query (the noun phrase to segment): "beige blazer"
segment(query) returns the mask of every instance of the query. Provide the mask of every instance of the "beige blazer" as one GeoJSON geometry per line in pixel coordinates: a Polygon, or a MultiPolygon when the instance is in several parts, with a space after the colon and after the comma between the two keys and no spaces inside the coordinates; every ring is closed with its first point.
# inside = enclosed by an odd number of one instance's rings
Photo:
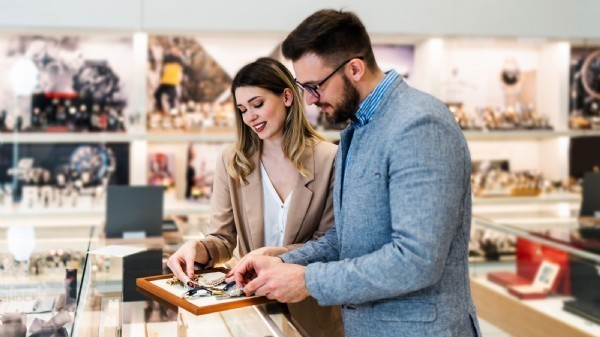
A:
{"type": "MultiPolygon", "coordinates": [[[[247,177],[247,184],[239,183],[229,176],[226,168],[233,155],[234,147],[227,147],[217,164],[214,176],[213,192],[211,202],[211,233],[202,241],[207,248],[210,257],[209,265],[226,262],[231,259],[237,242],[239,242],[239,251],[242,256],[253,250],[264,246],[264,225],[262,181],[259,166],[260,154],[256,153],[250,158],[255,168],[247,177]]],[[[307,241],[321,236],[334,224],[332,197],[334,171],[333,164],[337,146],[327,142],[319,142],[315,145],[308,146],[300,159],[304,167],[310,170],[305,177],[299,173],[288,212],[284,236],[284,244],[291,249],[300,246],[307,241]]]]}
{"type": "MultiPolygon", "coordinates": [[[[255,169],[247,177],[247,184],[240,183],[231,178],[226,169],[234,153],[233,146],[229,146],[223,153],[216,166],[211,204],[211,233],[201,240],[208,250],[209,258],[208,266],[226,262],[232,258],[236,244],[241,256],[264,246],[264,225],[262,181],[259,167],[260,153],[254,154],[251,159],[255,169]]],[[[310,170],[305,177],[299,173],[293,192],[284,234],[284,245],[291,249],[295,248],[310,240],[320,237],[334,224],[333,205],[333,196],[334,162],[337,146],[327,142],[317,141],[307,146],[300,159],[304,167],[310,170]]],[[[307,300],[288,306],[293,318],[309,336],[343,336],[341,313],[339,307],[320,307],[312,297],[307,300]]]]}

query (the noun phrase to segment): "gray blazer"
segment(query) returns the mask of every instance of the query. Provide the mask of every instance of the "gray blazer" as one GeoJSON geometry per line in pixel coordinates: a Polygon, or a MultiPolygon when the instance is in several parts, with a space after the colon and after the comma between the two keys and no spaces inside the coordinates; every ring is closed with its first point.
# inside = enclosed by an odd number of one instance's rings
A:
{"type": "Polygon", "coordinates": [[[470,154],[462,131],[444,104],[431,96],[409,86],[399,77],[387,91],[370,123],[354,131],[351,126],[342,132],[335,165],[334,198],[335,226],[317,241],[310,241],[303,247],[281,256],[285,262],[307,265],[305,279],[309,292],[322,305],[342,305],[346,336],[480,336],[478,323],[470,292],[467,245],[469,240],[471,217],[470,154]],[[352,145],[342,191],[342,162],[348,150],[351,139],[352,145]]]}

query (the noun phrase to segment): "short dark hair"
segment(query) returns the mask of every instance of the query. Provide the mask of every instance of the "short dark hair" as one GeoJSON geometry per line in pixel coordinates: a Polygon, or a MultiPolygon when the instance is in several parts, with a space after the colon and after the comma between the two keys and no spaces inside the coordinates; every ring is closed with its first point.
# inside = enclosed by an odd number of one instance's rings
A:
{"type": "Polygon", "coordinates": [[[323,58],[324,62],[332,67],[336,67],[340,63],[352,57],[363,56],[366,64],[372,71],[377,67],[371,45],[370,38],[365,27],[357,15],[351,12],[346,12],[329,9],[323,9],[314,13],[301,22],[287,37],[282,44],[282,52],[285,58],[295,61],[307,53],[313,53],[323,58]]]}

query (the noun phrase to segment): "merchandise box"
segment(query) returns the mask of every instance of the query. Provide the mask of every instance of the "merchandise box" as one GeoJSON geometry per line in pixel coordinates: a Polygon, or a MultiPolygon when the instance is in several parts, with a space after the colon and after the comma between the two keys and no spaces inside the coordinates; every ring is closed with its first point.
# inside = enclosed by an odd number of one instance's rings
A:
{"type": "Polygon", "coordinates": [[[561,274],[561,269],[560,265],[546,260],[543,260],[538,269],[535,278],[531,284],[509,286],[508,289],[509,293],[521,299],[542,299],[547,297],[548,293],[556,291],[561,274]]]}
{"type": "Polygon", "coordinates": [[[487,274],[487,279],[492,282],[505,287],[531,284],[531,280],[520,276],[514,273],[508,272],[491,272],[487,274]]]}

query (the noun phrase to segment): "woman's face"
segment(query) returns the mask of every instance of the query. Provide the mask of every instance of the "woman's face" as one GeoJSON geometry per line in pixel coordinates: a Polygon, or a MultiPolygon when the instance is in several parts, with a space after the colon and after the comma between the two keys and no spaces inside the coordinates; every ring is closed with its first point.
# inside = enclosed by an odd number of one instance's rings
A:
{"type": "Polygon", "coordinates": [[[237,104],[237,108],[241,114],[244,123],[259,136],[261,140],[274,139],[280,139],[283,135],[283,127],[286,116],[286,107],[290,107],[293,99],[292,93],[290,89],[285,89],[283,93],[279,95],[263,88],[252,86],[244,86],[236,89],[235,94],[237,104]]]}

